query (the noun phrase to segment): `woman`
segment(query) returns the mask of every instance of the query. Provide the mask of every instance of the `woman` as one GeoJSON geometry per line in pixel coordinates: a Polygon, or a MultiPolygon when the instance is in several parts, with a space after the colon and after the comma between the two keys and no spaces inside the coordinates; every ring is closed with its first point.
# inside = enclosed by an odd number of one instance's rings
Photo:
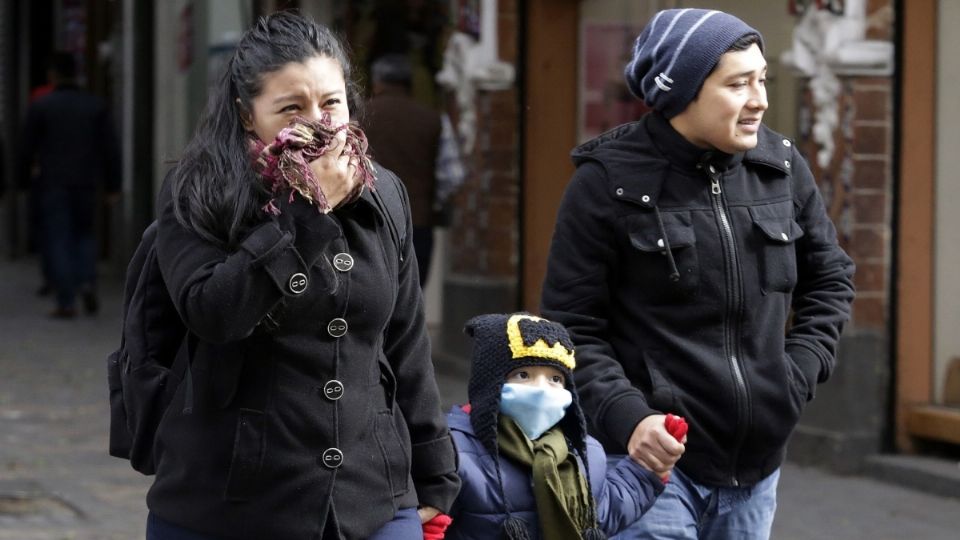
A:
{"type": "MultiPolygon", "coordinates": [[[[242,38],[200,121],[199,128],[162,193],[156,253],[168,290],[192,337],[192,390],[181,388],[159,428],[155,445],[157,477],[148,494],[148,538],[398,538],[422,538],[421,523],[448,509],[458,490],[454,450],[440,408],[426,331],[416,262],[410,241],[398,247],[369,190],[359,191],[358,161],[342,131],[326,152],[309,164],[331,210],[325,213],[299,196],[274,196],[252,166],[251,147],[269,143],[297,117],[318,122],[327,114],[336,126],[350,120],[348,101],[354,95],[347,54],[329,30],[293,13],[279,13],[261,19],[242,38]],[[192,398],[192,413],[181,413],[182,403],[192,398]],[[264,210],[276,204],[278,215],[264,210]]],[[[397,180],[383,172],[377,183],[389,182],[397,180]]],[[[411,229],[408,205],[405,209],[407,238],[411,229]]]]}

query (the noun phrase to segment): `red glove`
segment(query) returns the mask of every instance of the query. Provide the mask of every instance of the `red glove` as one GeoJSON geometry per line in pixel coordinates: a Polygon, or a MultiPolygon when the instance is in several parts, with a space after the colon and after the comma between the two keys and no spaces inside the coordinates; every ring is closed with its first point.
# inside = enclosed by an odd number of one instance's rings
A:
{"type": "Polygon", "coordinates": [[[445,514],[440,513],[433,518],[422,524],[424,536],[424,540],[443,540],[447,528],[452,522],[452,518],[445,514]]]}
{"type": "MultiPolygon", "coordinates": [[[[679,442],[681,443],[688,430],[688,425],[683,417],[668,413],[665,417],[665,429],[679,442]]],[[[669,481],[669,474],[662,479],[665,484],[669,481]]]]}
{"type": "Polygon", "coordinates": [[[667,414],[665,418],[665,428],[678,442],[682,442],[683,437],[687,434],[688,429],[688,425],[683,417],[671,414],[667,414]]]}

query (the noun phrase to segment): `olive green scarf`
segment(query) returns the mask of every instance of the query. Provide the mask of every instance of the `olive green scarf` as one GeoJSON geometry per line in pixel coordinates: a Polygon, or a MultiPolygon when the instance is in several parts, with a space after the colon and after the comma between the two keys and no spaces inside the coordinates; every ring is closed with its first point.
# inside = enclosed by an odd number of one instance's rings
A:
{"type": "Polygon", "coordinates": [[[498,441],[500,452],[515,461],[532,468],[533,487],[542,538],[553,540],[581,540],[582,531],[596,526],[592,521],[592,496],[574,455],[570,453],[562,430],[556,425],[534,441],[530,440],[510,417],[499,415],[498,441]]]}

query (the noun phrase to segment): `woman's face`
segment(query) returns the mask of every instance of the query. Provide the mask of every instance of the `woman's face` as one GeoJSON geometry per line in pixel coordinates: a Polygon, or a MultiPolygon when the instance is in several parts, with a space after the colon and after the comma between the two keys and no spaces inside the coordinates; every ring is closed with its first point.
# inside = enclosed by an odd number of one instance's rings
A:
{"type": "Polygon", "coordinates": [[[255,134],[263,142],[270,143],[281,130],[289,125],[294,117],[301,116],[311,120],[319,120],[324,112],[329,113],[335,126],[350,121],[343,72],[338,62],[328,57],[317,55],[302,62],[290,62],[278,70],[262,75],[262,92],[252,100],[249,114],[240,113],[246,130],[255,134]]]}

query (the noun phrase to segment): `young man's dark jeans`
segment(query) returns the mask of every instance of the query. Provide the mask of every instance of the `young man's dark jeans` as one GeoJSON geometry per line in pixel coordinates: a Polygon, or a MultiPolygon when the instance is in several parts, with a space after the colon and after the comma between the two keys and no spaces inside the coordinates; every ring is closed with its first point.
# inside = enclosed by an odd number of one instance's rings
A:
{"type": "MultiPolygon", "coordinates": [[[[664,491],[643,517],[610,540],[668,539],[711,540],[765,540],[769,538],[776,509],[776,494],[780,473],[779,469],[754,486],[737,488],[727,487],[710,487],[697,483],[685,475],[678,469],[674,469],[664,491]]],[[[623,456],[608,456],[608,465],[615,459],[623,456]]]]}

